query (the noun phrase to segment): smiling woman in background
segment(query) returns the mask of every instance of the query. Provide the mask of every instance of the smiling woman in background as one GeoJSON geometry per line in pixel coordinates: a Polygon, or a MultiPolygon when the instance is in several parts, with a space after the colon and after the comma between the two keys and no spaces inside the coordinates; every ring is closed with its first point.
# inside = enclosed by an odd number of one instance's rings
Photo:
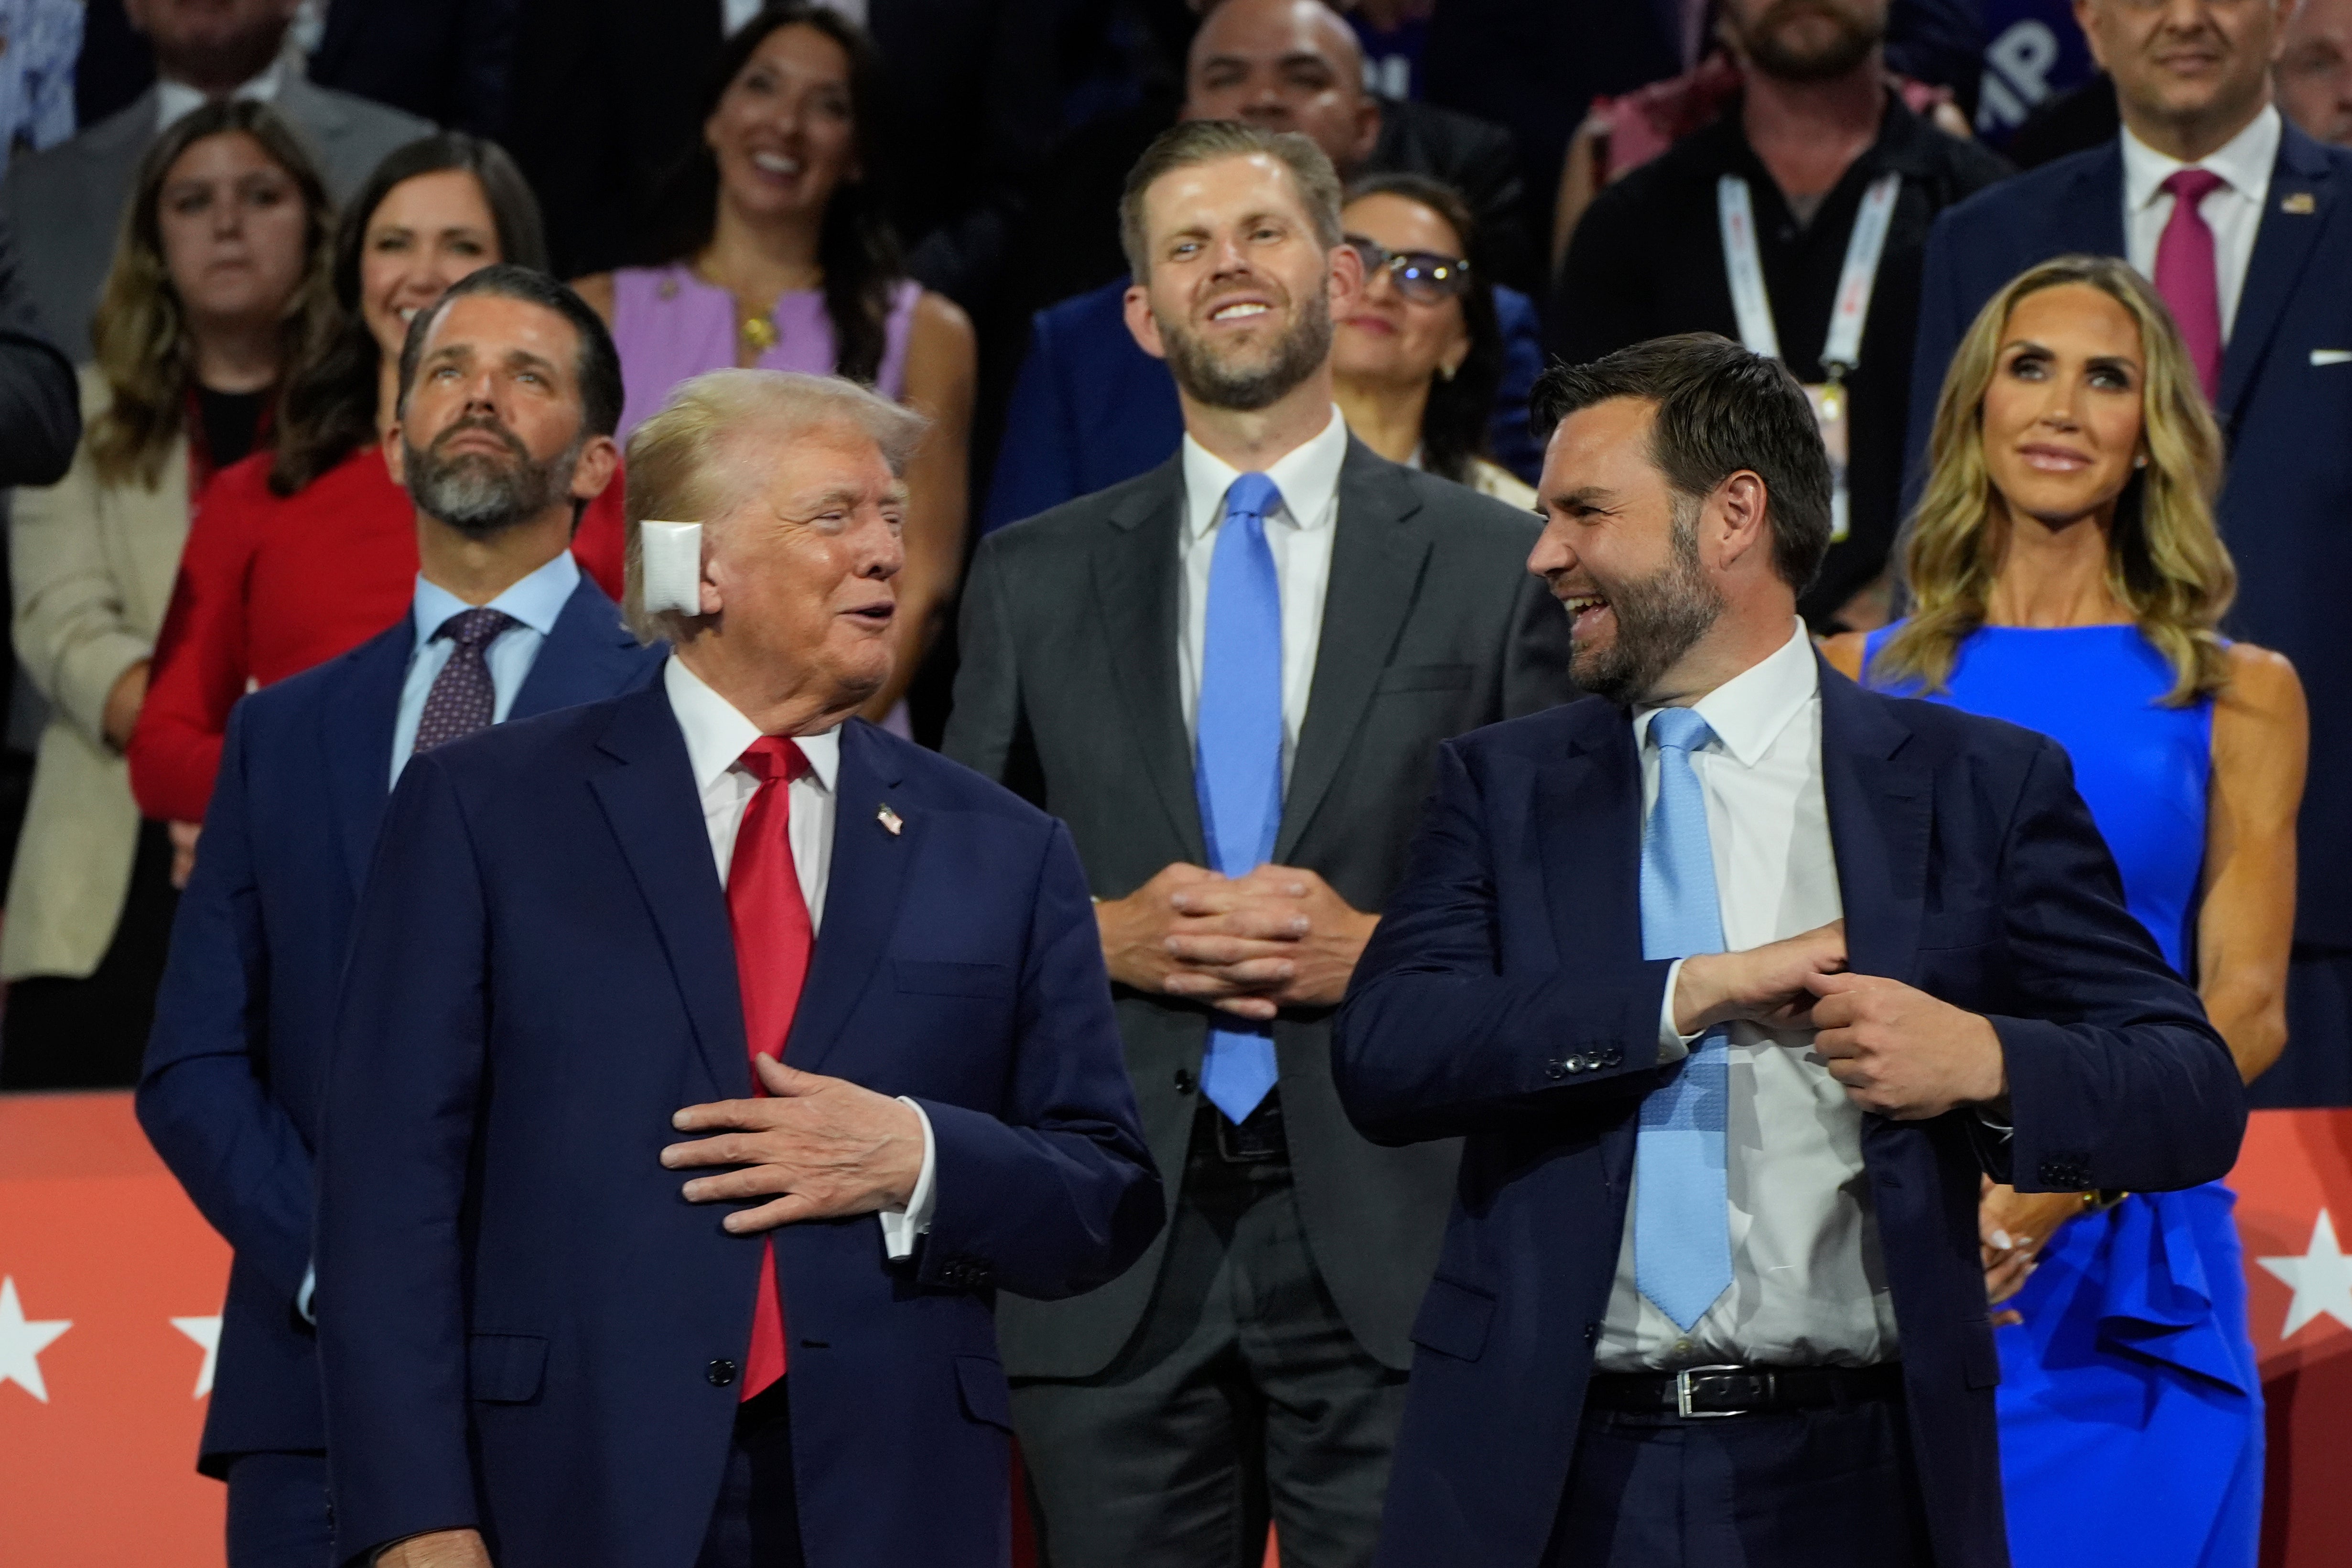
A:
{"type": "Polygon", "coordinates": [[[1341,216],[1348,238],[1364,258],[1367,285],[1352,312],[1335,323],[1333,352],[1336,397],[1352,434],[1381,455],[1469,486],[1514,506],[1533,510],[1534,490],[1483,454],[1506,357],[1491,284],[1468,260],[1476,242],[1473,216],[1460,195],[1438,181],[1412,174],[1367,178],[1353,186],[1341,216]]]}
{"type": "MultiPolygon", "coordinates": [[[[494,143],[450,132],[415,142],[387,156],[347,209],[334,246],[333,289],[343,316],[336,336],[292,374],[272,449],[226,468],[200,499],[158,649],[152,691],[128,747],[132,785],[146,815],[173,822],[175,843],[188,850],[208,802],[230,708],[253,684],[268,685],[348,650],[409,614],[418,561],[414,506],[386,468],[380,436],[391,421],[399,354],[409,320],[460,278],[499,260],[544,268],[545,254],[537,204],[511,162],[494,143]]],[[[620,515],[616,484],[586,509],[573,549],[583,566],[616,597],[620,585],[620,515]]]]}
{"type": "Polygon", "coordinates": [[[189,499],[218,466],[241,459],[267,427],[283,370],[325,341],[335,320],[328,277],[333,216],[319,173],[288,125],[267,105],[247,101],[207,105],[178,121],[151,147],[137,177],[96,324],[96,362],[80,371],[86,431],[70,472],[56,486],[17,491],[11,525],[16,647],[27,675],[51,705],[0,934],[0,973],[9,981],[0,1088],[126,1085],[137,1077],[173,914],[169,845],[162,823],[141,823],[121,754],[147,694],[151,658],[190,520],[189,499]]]}
{"type": "Polygon", "coordinates": [[[698,373],[730,366],[842,374],[920,410],[933,422],[907,474],[910,498],[904,527],[905,567],[897,578],[898,652],[891,679],[865,710],[870,719],[891,714],[949,608],[961,566],[968,503],[968,444],[976,373],[973,328],[957,305],[907,279],[887,217],[877,154],[880,63],[865,32],[830,9],[802,4],[772,5],[732,35],[718,63],[699,146],[671,186],[672,220],[651,251],[662,264],[580,279],[576,288],[612,324],[627,388],[621,438],[659,409],[677,384],[698,373]]]}
{"type": "MultiPolygon", "coordinates": [[[[2218,634],[2237,581],[2210,510],[2222,464],[2222,442],[2173,321],[2149,286],[2121,259],[2075,256],[2029,269],[1986,305],[1955,355],[1936,415],[1929,479],[1904,555],[1913,614],[1885,631],[1833,638],[1828,656],[1845,674],[2039,730],[2060,742],[2119,869],[2125,900],[2170,964],[2193,982],[2247,1081],[2276,1060],[2285,1042],[2284,993],[2295,900],[2294,831],[2309,736],[2303,691],[2284,658],[2218,634]]],[[[2138,1568],[2253,1568],[2263,1478],[2263,1411],[2230,1190],[2219,1182],[2175,1193],[1986,1194],[1980,1222],[1990,1293],[2011,1307],[1999,1337],[2000,1447],[2012,1556],[2021,1568],[2127,1562],[2138,1568]]]]}

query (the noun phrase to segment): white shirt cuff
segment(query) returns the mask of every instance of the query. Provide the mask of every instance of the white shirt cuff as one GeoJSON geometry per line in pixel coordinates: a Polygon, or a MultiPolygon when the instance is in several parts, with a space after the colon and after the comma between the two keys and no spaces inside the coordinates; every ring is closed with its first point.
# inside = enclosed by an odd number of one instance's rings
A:
{"type": "Polygon", "coordinates": [[[929,1231],[935,1205],[936,1141],[928,1115],[917,1100],[901,1095],[898,1101],[915,1110],[923,1130],[924,1150],[920,1172],[906,1209],[902,1211],[883,1210],[878,1215],[888,1258],[897,1262],[911,1258],[917,1239],[929,1231]]]}
{"type": "Polygon", "coordinates": [[[1682,1060],[1688,1055],[1690,1047],[1699,1037],[1698,1034],[1684,1035],[1675,1028],[1675,997],[1679,978],[1685,960],[1677,958],[1668,971],[1661,1009],[1658,1043],[1657,1065],[1664,1066],[1682,1060]]]}
{"type": "Polygon", "coordinates": [[[306,1267],[306,1271],[299,1289],[295,1304],[299,1315],[307,1322],[315,1327],[317,1321],[313,1309],[313,1300],[316,1284],[315,1264],[306,1267]]]}

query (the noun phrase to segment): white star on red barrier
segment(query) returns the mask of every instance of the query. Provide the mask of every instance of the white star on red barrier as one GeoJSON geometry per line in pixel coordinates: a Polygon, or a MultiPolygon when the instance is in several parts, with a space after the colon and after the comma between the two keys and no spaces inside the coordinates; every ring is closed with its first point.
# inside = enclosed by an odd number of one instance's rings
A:
{"type": "Polygon", "coordinates": [[[38,1354],[72,1326],[70,1321],[29,1321],[26,1318],[13,1277],[0,1277],[0,1384],[15,1381],[43,1404],[49,1402],[38,1361],[38,1354]]]}
{"type": "Polygon", "coordinates": [[[170,1320],[174,1328],[203,1349],[204,1354],[192,1397],[202,1399],[212,1391],[216,1363],[221,1321],[219,1316],[173,1318],[170,1320]]]}
{"type": "Polygon", "coordinates": [[[2352,1329],[2352,1258],[2341,1250],[2329,1211],[2323,1207],[2318,1213],[2308,1248],[2305,1254],[2256,1258],[2263,1268],[2291,1287],[2294,1292],[2279,1338],[2284,1342],[2322,1313],[2352,1329]]]}

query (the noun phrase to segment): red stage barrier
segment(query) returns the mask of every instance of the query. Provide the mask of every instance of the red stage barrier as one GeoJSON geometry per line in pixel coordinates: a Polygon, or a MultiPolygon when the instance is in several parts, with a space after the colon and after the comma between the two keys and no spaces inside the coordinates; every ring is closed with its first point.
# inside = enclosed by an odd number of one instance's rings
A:
{"type": "MultiPolygon", "coordinates": [[[[228,1255],[143,1142],[123,1093],[0,1097],[0,1559],[50,1568],[219,1568],[223,1490],[193,1469],[228,1255]]],[[[2264,1568],[2335,1568],[2352,1531],[2352,1259],[2338,1245],[2338,1218],[2352,1230],[2352,1111],[2257,1112],[2234,1178],[2251,1288],[2251,1320],[2271,1408],[2264,1568]]]]}

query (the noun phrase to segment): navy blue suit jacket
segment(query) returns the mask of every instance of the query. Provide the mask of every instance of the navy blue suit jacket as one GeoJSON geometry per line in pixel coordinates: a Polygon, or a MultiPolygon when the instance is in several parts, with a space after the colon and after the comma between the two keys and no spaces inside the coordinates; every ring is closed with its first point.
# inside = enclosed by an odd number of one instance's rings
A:
{"type": "MultiPolygon", "coordinates": [[[[2287,122],[2225,355],[2217,413],[2229,444],[2229,468],[2217,515],[2239,571],[2239,595],[2225,627],[2234,636],[2286,655],[2309,692],[2334,696],[2352,688],[2352,641],[2343,635],[2343,594],[2352,583],[2352,152],[2316,142],[2287,122]]],[[[1912,406],[1910,495],[1916,497],[1937,397],[1952,353],[1984,303],[2027,267],[2066,252],[2125,255],[2123,166],[2119,142],[2113,142],[2000,183],[1943,213],[1932,232],[1925,262],[1912,406]]],[[[2299,845],[2297,940],[2343,949],[2352,944],[2352,727],[2315,711],[2299,845]]]]}
{"type": "MultiPolygon", "coordinates": [[[[730,1380],[750,1341],[762,1238],[727,1234],[720,1207],[688,1204],[658,1158],[678,1107],[751,1093],[729,915],[681,732],[661,685],[452,743],[415,760],[395,793],[354,934],[330,1082],[320,1169],[319,1306],[340,1560],[431,1528],[480,1527],[500,1568],[690,1568],[714,1510],[741,1388],[730,1380]]],[[[1124,1071],[1087,886],[1065,827],[945,758],[854,720],[843,731],[829,893],[784,1059],[923,1104],[935,1135],[935,1215],[912,1259],[891,1263],[874,1215],[790,1226],[772,1234],[787,1329],[800,1525],[810,1562],[914,1567],[1002,1563],[1009,1548],[1009,1404],[991,1313],[995,1288],[1054,1299],[1098,1286],[1139,1256],[1159,1229],[1163,1204],[1124,1071]]]]}
{"type": "MultiPolygon", "coordinates": [[[[180,902],[136,1105],[149,1138],[235,1255],[199,1467],[215,1475],[238,1453],[324,1447],[314,1335],[294,1308],[311,1256],[314,1155],[334,1004],[353,914],[388,797],[395,711],[414,646],[413,624],[409,617],[341,657],[247,697],[232,711],[195,869],[180,902]]],[[[643,682],[662,658],[626,632],[611,600],[584,574],[542,645],[509,710],[516,719],[608,697],[643,682]]]]}
{"type": "MultiPolygon", "coordinates": [[[[1542,1559],[1572,1458],[1586,1383],[1620,1255],[1641,1100],[1656,1083],[1659,1021],[1669,962],[1641,955],[1639,762],[1624,710],[1591,699],[1449,741],[1406,876],[1358,967],[1335,1034],[1335,1077],[1351,1118],[1375,1142],[1466,1137],[1455,1207],[1413,1336],[1417,1349],[1378,1561],[1389,1568],[1531,1568],[1542,1559]]],[[[1895,978],[1993,1020],[2005,1053],[2015,1133],[2004,1142],[1966,1110],[1921,1122],[1865,1117],[1862,1142],[1901,1343],[1911,1436],[1940,1568],[1994,1568],[2006,1563],[1993,1397],[1999,1369],[1978,1258],[1979,1167],[2026,1190],[2181,1187],[2221,1176],[2231,1165],[2246,1113],[2234,1066],[2199,1004],[2124,906],[2118,876],[2055,742],[1951,708],[1871,694],[1822,668],[1822,776],[1853,970],[1895,978]]]]}
{"type": "MultiPolygon", "coordinates": [[[[982,520],[987,532],[1144,474],[1165,462],[1184,437],[1181,405],[1168,367],[1138,346],[1125,322],[1123,300],[1129,280],[1124,279],[1062,301],[1034,316],[1030,345],[1015,382],[982,520]]],[[[1532,302],[1509,288],[1496,288],[1496,304],[1506,346],[1506,366],[1488,437],[1496,462],[1531,478],[1542,450],[1527,430],[1528,394],[1543,367],[1540,329],[1532,302]]]]}

